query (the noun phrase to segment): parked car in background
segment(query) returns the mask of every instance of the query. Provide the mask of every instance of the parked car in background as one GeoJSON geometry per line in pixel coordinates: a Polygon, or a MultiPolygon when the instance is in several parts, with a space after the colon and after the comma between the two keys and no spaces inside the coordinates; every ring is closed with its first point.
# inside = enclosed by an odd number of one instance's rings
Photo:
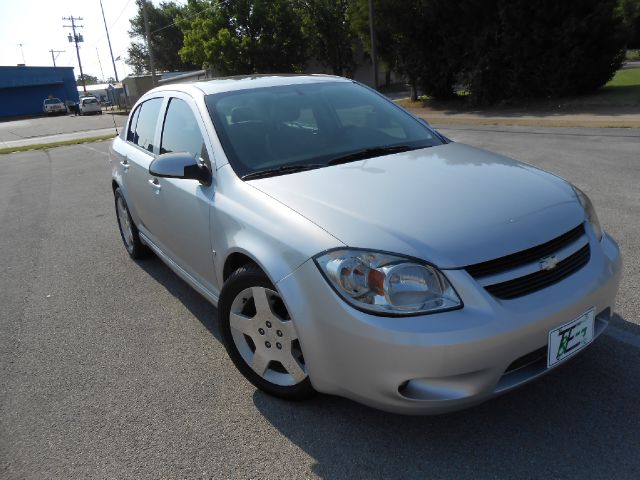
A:
{"type": "Polygon", "coordinates": [[[80,97],[78,105],[79,110],[79,114],[82,115],[92,113],[97,113],[102,114],[102,108],[100,103],[97,98],[89,96],[90,97],[80,97]]]}
{"type": "Polygon", "coordinates": [[[43,111],[47,114],[54,114],[67,113],[67,108],[64,102],[58,98],[52,97],[54,98],[48,98],[43,101],[43,111]]]}
{"type": "Polygon", "coordinates": [[[556,175],[488,151],[454,142],[378,93],[352,80],[328,76],[255,76],[159,87],[146,93],[134,107],[125,126],[111,144],[112,184],[120,233],[128,254],[136,260],[150,249],[217,308],[220,337],[236,367],[252,383],[270,394],[289,399],[302,399],[318,391],[347,397],[384,410],[412,414],[437,413],[463,408],[518,387],[555,369],[581,352],[604,331],[611,317],[621,273],[621,256],[616,242],[601,228],[593,206],[584,193],[556,175]]]}

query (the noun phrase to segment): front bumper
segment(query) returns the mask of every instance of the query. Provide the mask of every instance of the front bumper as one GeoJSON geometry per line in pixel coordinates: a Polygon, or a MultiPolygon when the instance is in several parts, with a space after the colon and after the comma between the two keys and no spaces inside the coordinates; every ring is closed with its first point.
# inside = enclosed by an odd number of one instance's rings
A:
{"type": "Polygon", "coordinates": [[[575,318],[591,308],[597,312],[594,336],[598,336],[606,327],[621,277],[621,259],[617,244],[605,234],[600,243],[591,237],[591,257],[589,263],[572,275],[545,289],[513,300],[500,300],[491,296],[464,270],[446,270],[446,275],[464,302],[464,309],[423,316],[394,318],[371,315],[352,308],[335,293],[323,278],[312,259],[277,284],[296,327],[311,382],[317,391],[343,396],[382,410],[407,414],[441,413],[466,407],[523,384],[547,372],[546,360],[527,363],[533,351],[544,352],[550,330],[575,318]]]}

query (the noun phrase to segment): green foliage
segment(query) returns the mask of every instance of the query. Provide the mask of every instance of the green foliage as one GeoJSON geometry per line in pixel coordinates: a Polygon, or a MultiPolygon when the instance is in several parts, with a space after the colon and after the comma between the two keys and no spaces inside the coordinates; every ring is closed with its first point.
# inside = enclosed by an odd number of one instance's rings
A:
{"type": "Polygon", "coordinates": [[[623,56],[624,36],[620,19],[615,13],[617,0],[543,0],[536,2],[524,0],[491,0],[484,2],[468,0],[463,3],[467,9],[464,13],[464,29],[468,35],[467,53],[459,72],[459,81],[468,88],[475,102],[488,104],[515,98],[538,97],[552,97],[594,91],[606,83],[620,66],[623,56]]]}
{"type": "Polygon", "coordinates": [[[345,76],[352,76],[357,66],[355,54],[358,44],[358,39],[350,21],[349,1],[345,0],[303,0],[299,3],[303,17],[303,28],[309,47],[309,54],[323,65],[331,69],[334,75],[345,76]]]}
{"type": "MultiPolygon", "coordinates": [[[[95,76],[90,75],[88,74],[84,74],[85,85],[95,85],[102,82],[95,76]]],[[[82,79],[81,75],[78,75],[76,80],[77,86],[82,86],[82,79]]]]}
{"type": "Polygon", "coordinates": [[[222,2],[215,0],[191,0],[179,20],[179,25],[184,33],[184,45],[180,51],[181,59],[215,70],[216,74],[227,75],[262,73],[285,73],[301,71],[306,60],[307,52],[305,37],[302,28],[302,18],[300,10],[294,3],[288,0],[237,0],[222,2]]]}
{"type": "Polygon", "coordinates": [[[627,48],[632,49],[636,49],[640,48],[640,0],[619,0],[619,13],[622,18],[627,37],[627,48]]]}
{"type": "MultiPolygon", "coordinates": [[[[447,98],[461,91],[469,92],[470,102],[489,104],[525,97],[553,97],[596,90],[610,79],[621,64],[625,37],[622,21],[617,11],[618,0],[541,0],[534,2],[526,0],[375,0],[375,22],[379,55],[390,66],[421,86],[424,93],[436,98],[447,98]]],[[[353,0],[358,15],[357,28],[363,39],[368,37],[368,23],[367,0],[353,0]]]]}
{"type": "MultiPolygon", "coordinates": [[[[193,64],[182,60],[178,53],[183,44],[183,37],[182,30],[175,23],[177,17],[182,11],[182,7],[173,2],[162,2],[157,7],[147,0],[147,10],[152,49],[153,48],[155,67],[158,71],[169,71],[192,70],[198,68],[193,64]]],[[[136,0],[138,11],[135,17],[131,18],[131,29],[128,33],[134,40],[128,50],[128,57],[126,61],[133,69],[136,74],[150,72],[149,57],[145,40],[145,29],[142,5],[142,0],[136,0]]]]}

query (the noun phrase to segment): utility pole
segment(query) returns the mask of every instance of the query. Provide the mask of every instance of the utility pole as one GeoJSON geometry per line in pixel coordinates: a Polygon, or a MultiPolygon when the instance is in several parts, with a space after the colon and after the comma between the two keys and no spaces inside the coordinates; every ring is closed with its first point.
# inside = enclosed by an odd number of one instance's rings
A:
{"type": "Polygon", "coordinates": [[[376,52],[375,27],[374,29],[374,11],[373,0],[368,0],[369,14],[370,36],[371,50],[371,54],[373,73],[374,87],[377,91],[378,85],[378,74],[376,52]]]}
{"type": "Polygon", "coordinates": [[[24,44],[20,43],[18,44],[17,44],[20,48],[22,56],[24,66],[25,65],[26,65],[25,57],[24,56],[23,45],[24,44]]]}
{"type": "Polygon", "coordinates": [[[50,50],[49,50],[51,53],[53,64],[53,66],[56,67],[56,65],[55,61],[59,53],[63,53],[65,51],[59,51],[51,49],[50,50]],[[56,54],[55,56],[53,55],[56,54]]]}
{"type": "Polygon", "coordinates": [[[64,25],[63,28],[71,28],[73,32],[73,39],[70,33],[68,37],[69,42],[74,42],[76,50],[80,73],[84,94],[87,95],[86,85],[81,63],[78,43],[84,41],[82,34],[76,34],[76,28],[83,28],[83,25],[76,25],[75,22],[77,20],[84,20],[80,17],[75,17],[71,16],[69,17],[63,17],[63,20],[67,20],[71,22],[71,25],[64,25]]]}
{"type": "Polygon", "coordinates": [[[152,77],[152,85],[155,87],[157,84],[156,79],[154,59],[152,50],[150,32],[147,11],[147,0],[142,0],[143,8],[143,15],[145,27],[146,41],[149,55],[149,59],[152,77]]]}
{"type": "Polygon", "coordinates": [[[118,79],[118,75],[114,58],[110,41],[109,33],[102,3],[102,0],[100,0],[100,4],[104,23],[106,32],[107,39],[109,47],[112,63],[114,70],[116,84],[119,80],[118,79]]]}

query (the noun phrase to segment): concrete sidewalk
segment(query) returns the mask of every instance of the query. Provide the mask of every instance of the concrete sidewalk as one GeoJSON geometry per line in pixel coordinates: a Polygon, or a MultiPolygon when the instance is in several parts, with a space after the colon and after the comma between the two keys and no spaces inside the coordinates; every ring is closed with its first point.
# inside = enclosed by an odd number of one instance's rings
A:
{"type": "Polygon", "coordinates": [[[67,133],[63,133],[52,135],[26,138],[18,140],[4,141],[0,141],[0,149],[7,148],[14,148],[35,145],[40,145],[50,143],[89,138],[110,135],[116,136],[114,127],[100,129],[67,133]]]}

